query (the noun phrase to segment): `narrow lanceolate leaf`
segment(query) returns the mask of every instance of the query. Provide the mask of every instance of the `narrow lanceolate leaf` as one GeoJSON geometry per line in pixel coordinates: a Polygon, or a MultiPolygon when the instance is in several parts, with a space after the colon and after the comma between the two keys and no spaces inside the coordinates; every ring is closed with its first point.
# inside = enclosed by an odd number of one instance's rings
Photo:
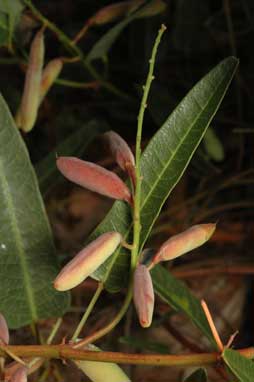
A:
{"type": "Polygon", "coordinates": [[[56,162],[59,170],[66,178],[75,183],[81,186],[90,190],[111,198],[116,199],[122,200],[126,201],[131,204],[132,200],[131,194],[128,188],[125,184],[117,175],[110,171],[109,171],[102,167],[90,162],[84,161],[74,157],[59,157],[56,162]]]}
{"type": "Polygon", "coordinates": [[[25,79],[25,83],[20,108],[18,111],[16,119],[18,127],[20,127],[23,131],[28,132],[32,129],[35,123],[37,116],[40,100],[40,90],[42,74],[42,69],[44,61],[44,37],[41,29],[36,35],[32,43],[30,51],[28,65],[25,79]]]}
{"type": "Polygon", "coordinates": [[[242,355],[238,352],[231,349],[227,349],[223,351],[222,357],[224,361],[227,365],[231,371],[236,377],[238,381],[243,382],[253,382],[254,380],[254,365],[253,360],[249,359],[248,359],[242,355]]]}
{"type": "Polygon", "coordinates": [[[83,281],[103,263],[113,253],[120,243],[122,239],[121,235],[117,232],[109,232],[102,235],[92,242],[75,256],[61,271],[57,277],[54,282],[54,286],[57,290],[61,291],[65,291],[73,288],[78,285],[83,281]]]}
{"type": "Polygon", "coordinates": [[[35,322],[40,319],[57,316],[61,316],[68,307],[68,295],[57,292],[53,287],[53,281],[59,269],[57,264],[51,232],[42,200],[40,195],[36,178],[27,150],[4,101],[1,96],[0,101],[0,207],[1,211],[0,220],[0,310],[5,317],[10,328],[15,328],[35,322]]]}
{"type": "Polygon", "coordinates": [[[113,131],[110,131],[104,134],[110,150],[116,162],[122,170],[127,172],[132,180],[133,184],[135,184],[135,161],[134,156],[130,148],[127,143],[123,138],[113,131]]]}
{"type": "Polygon", "coordinates": [[[187,287],[183,282],[178,280],[167,270],[159,265],[157,265],[151,272],[152,279],[155,292],[160,298],[171,306],[177,311],[181,311],[185,313],[190,319],[210,341],[214,346],[217,350],[213,337],[211,330],[199,300],[191,293],[187,287]]]}
{"type": "Polygon", "coordinates": [[[154,265],[162,261],[166,261],[171,260],[184,254],[202,245],[210,239],[215,230],[216,225],[211,223],[209,224],[204,224],[196,225],[191,227],[185,231],[173,236],[165,242],[164,242],[155,255],[153,261],[154,265]]]}
{"type": "Polygon", "coordinates": [[[59,75],[62,69],[63,65],[63,63],[61,59],[57,58],[50,61],[43,70],[41,79],[40,88],[39,103],[41,103],[51,87],[56,79],[59,75]]]}
{"type": "MultiPolygon", "coordinates": [[[[237,68],[238,60],[233,57],[229,57],[220,63],[198,82],[177,107],[149,143],[142,156],[141,163],[142,185],[141,216],[141,248],[144,245],[165,201],[181,177],[219,106],[237,68]]],[[[94,232],[92,237],[96,237],[102,233],[114,229],[121,233],[128,242],[129,235],[131,241],[132,220],[125,205],[116,203],[107,216],[94,232]]],[[[102,279],[110,272],[106,285],[109,290],[116,291],[122,286],[123,278],[127,273],[128,265],[127,258],[118,250],[113,256],[112,262],[108,262],[96,272],[95,278],[102,279]]]]}
{"type": "Polygon", "coordinates": [[[133,288],[133,297],[136,310],[138,315],[139,321],[141,326],[145,328],[149,327],[151,325],[152,321],[154,306],[154,294],[152,281],[150,273],[148,269],[145,265],[138,264],[136,268],[134,273],[133,288]]]}
{"type": "Polygon", "coordinates": [[[9,342],[9,330],[5,319],[3,315],[1,313],[0,316],[0,343],[4,344],[8,344],[9,342]]]}
{"type": "MultiPolygon", "coordinates": [[[[96,382],[131,382],[128,376],[124,372],[117,364],[108,362],[103,362],[85,361],[74,361],[77,367],[87,376],[88,376],[91,381],[96,382]]],[[[91,344],[85,348],[92,351],[99,351],[101,349],[91,344]]]]}

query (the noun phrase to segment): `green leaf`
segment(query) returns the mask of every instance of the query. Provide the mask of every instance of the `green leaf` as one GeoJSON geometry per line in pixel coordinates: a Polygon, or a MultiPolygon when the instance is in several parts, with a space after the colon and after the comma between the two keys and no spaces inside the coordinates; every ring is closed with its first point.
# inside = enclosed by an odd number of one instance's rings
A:
{"type": "Polygon", "coordinates": [[[150,341],[144,338],[140,338],[129,336],[119,337],[119,343],[127,345],[131,347],[140,351],[149,351],[155,353],[165,354],[169,354],[169,348],[167,345],[160,343],[152,341],[150,341]]]}
{"type": "Polygon", "coordinates": [[[36,164],[35,168],[37,175],[39,183],[40,189],[43,194],[47,192],[51,186],[56,184],[58,180],[62,179],[60,172],[57,170],[55,162],[56,162],[56,154],[59,155],[69,156],[70,155],[81,156],[84,152],[87,147],[98,134],[103,132],[107,130],[108,128],[105,123],[103,123],[97,120],[90,121],[84,126],[77,131],[72,134],[57,146],[55,150],[37,164],[36,164]]]}
{"type": "Polygon", "coordinates": [[[27,150],[11,116],[4,100],[0,95],[0,207],[1,211],[0,220],[0,310],[6,318],[11,329],[35,322],[39,319],[58,316],[62,315],[68,307],[69,301],[69,295],[55,291],[53,287],[52,282],[58,272],[54,246],[49,225],[33,168],[31,164],[27,150]]]}
{"type": "MultiPolygon", "coordinates": [[[[23,3],[19,0],[2,0],[0,3],[0,21],[3,19],[2,15],[6,16],[6,22],[5,26],[8,31],[8,35],[6,35],[6,41],[2,42],[3,43],[7,43],[7,39],[11,42],[16,25],[18,24],[21,13],[24,7],[23,3]]],[[[2,28],[2,26],[1,22],[0,22],[1,26],[2,28]]]]}
{"type": "Polygon", "coordinates": [[[115,42],[118,37],[124,29],[129,24],[134,20],[140,18],[138,17],[143,17],[145,10],[151,6],[152,1],[146,1],[142,6],[138,8],[138,10],[133,12],[122,21],[117,24],[102,36],[94,45],[88,54],[86,58],[87,62],[97,59],[99,59],[107,55],[110,49],[115,42]]]}
{"type": "Polygon", "coordinates": [[[209,338],[210,342],[214,344],[213,336],[211,332],[210,328],[203,310],[201,306],[200,301],[192,294],[184,283],[173,277],[173,275],[160,265],[157,265],[151,272],[155,293],[164,301],[174,308],[177,311],[181,311],[185,313],[195,325],[197,327],[204,333],[207,338],[209,338]]]}
{"type": "MultiPolygon", "coordinates": [[[[238,60],[230,56],[219,64],[197,83],[171,114],[149,143],[142,156],[141,163],[142,185],[141,218],[142,229],[140,246],[143,247],[165,201],[183,174],[221,102],[232,79],[238,65],[238,60]]],[[[129,257],[123,248],[117,250],[111,259],[103,264],[95,273],[94,277],[101,280],[107,279],[106,286],[109,291],[116,291],[125,285],[124,281],[128,272],[129,257]]],[[[111,230],[116,230],[122,234],[126,241],[131,240],[132,223],[131,214],[128,206],[121,202],[116,202],[110,212],[90,237],[93,239],[104,232],[111,230]]]]}
{"type": "Polygon", "coordinates": [[[224,151],[223,145],[222,144],[213,128],[209,127],[207,130],[203,140],[204,146],[208,155],[209,155],[211,159],[218,162],[223,161],[225,156],[224,151]]]}
{"type": "Polygon", "coordinates": [[[207,374],[206,369],[202,368],[200,368],[191,373],[188,377],[184,379],[184,382],[207,382],[207,374]]]}
{"type": "Polygon", "coordinates": [[[248,359],[242,355],[238,352],[231,349],[225,349],[222,355],[222,357],[224,361],[227,365],[233,374],[237,377],[239,381],[244,382],[253,382],[254,380],[254,363],[252,360],[248,359]]]}

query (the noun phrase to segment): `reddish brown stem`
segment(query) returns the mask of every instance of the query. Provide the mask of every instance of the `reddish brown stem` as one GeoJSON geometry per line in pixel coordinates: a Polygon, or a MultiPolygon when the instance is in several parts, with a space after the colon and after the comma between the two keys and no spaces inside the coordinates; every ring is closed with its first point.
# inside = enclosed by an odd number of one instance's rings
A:
{"type": "MultiPolygon", "coordinates": [[[[63,359],[84,360],[108,362],[112,362],[122,364],[135,364],[144,365],[167,366],[185,366],[216,365],[221,354],[217,352],[207,353],[197,353],[173,355],[151,354],[137,354],[114,352],[95,352],[91,351],[74,349],[69,345],[12,345],[10,346],[3,346],[0,350],[0,356],[7,357],[5,349],[10,351],[18,356],[25,357],[39,357],[47,359],[55,358],[56,359],[63,359]]],[[[254,347],[247,348],[238,350],[240,354],[248,358],[254,358],[254,347]]]]}

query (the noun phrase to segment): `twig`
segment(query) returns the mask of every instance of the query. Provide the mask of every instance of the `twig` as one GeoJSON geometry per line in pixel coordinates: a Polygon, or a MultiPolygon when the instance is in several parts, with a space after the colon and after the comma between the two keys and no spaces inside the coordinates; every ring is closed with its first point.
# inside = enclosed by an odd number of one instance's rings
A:
{"type": "MultiPolygon", "coordinates": [[[[186,366],[215,365],[218,361],[219,353],[215,352],[207,353],[198,353],[174,355],[154,354],[138,354],[115,352],[97,352],[85,350],[79,350],[67,345],[10,345],[4,346],[0,349],[0,356],[6,357],[6,349],[14,353],[18,356],[27,357],[39,357],[47,359],[61,359],[84,360],[108,362],[112,362],[122,364],[147,365],[164,366],[186,366]]],[[[247,348],[238,350],[240,354],[250,359],[254,357],[254,347],[247,348]]]]}

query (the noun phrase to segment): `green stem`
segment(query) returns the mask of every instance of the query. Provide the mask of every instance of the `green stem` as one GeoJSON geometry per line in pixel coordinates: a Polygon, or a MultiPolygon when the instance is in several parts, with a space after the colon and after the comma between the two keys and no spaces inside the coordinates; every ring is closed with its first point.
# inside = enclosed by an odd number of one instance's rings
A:
{"type": "Polygon", "coordinates": [[[41,21],[43,25],[49,29],[56,34],[59,39],[70,53],[79,57],[80,61],[93,78],[100,82],[101,86],[117,96],[121,97],[121,98],[126,100],[130,100],[131,98],[111,83],[103,79],[90,63],[86,60],[82,51],[68,36],[63,33],[63,31],[41,14],[39,10],[34,6],[31,0],[24,0],[24,4],[30,9],[37,19],[41,21]]]}
{"type": "Polygon", "coordinates": [[[51,331],[48,337],[46,342],[47,344],[51,344],[62,323],[62,318],[58,318],[51,331]]]}
{"type": "Polygon", "coordinates": [[[95,89],[99,87],[100,85],[99,81],[87,82],[86,83],[82,82],[73,81],[61,78],[55,80],[55,83],[62,86],[74,88],[87,89],[95,89]]]}
{"type": "Polygon", "coordinates": [[[131,256],[131,267],[132,273],[135,269],[137,264],[139,252],[140,233],[141,231],[140,216],[141,190],[142,176],[140,167],[141,153],[141,148],[142,130],[145,111],[147,106],[147,102],[150,89],[154,76],[153,74],[156,56],[159,44],[161,40],[162,36],[166,29],[166,26],[162,24],[154,44],[151,57],[149,61],[149,70],[144,90],[139,112],[137,129],[136,142],[136,187],[134,199],[134,223],[133,232],[133,248],[131,256]]]}
{"type": "Polygon", "coordinates": [[[103,283],[99,283],[97,289],[92,298],[85,312],[76,329],[71,339],[74,343],[76,341],[87,320],[95,305],[103,289],[103,283]]]}
{"type": "Polygon", "coordinates": [[[107,325],[106,326],[87,337],[80,341],[76,344],[72,347],[76,349],[77,349],[81,348],[90,343],[93,343],[113,330],[121,320],[126,312],[132,299],[132,283],[129,288],[123,304],[119,312],[111,322],[107,325]]]}
{"type": "Polygon", "coordinates": [[[142,128],[143,124],[145,110],[149,92],[153,78],[153,74],[156,55],[159,44],[166,27],[162,25],[158,33],[152,52],[151,58],[149,62],[149,70],[145,86],[139,113],[138,118],[138,122],[136,144],[136,188],[134,197],[133,228],[133,247],[131,255],[131,264],[130,277],[128,291],[123,304],[117,315],[115,317],[108,325],[82,340],[75,345],[74,348],[80,348],[88,344],[94,342],[111,331],[118,324],[125,314],[132,299],[133,289],[133,274],[137,263],[139,250],[140,230],[140,213],[141,179],[140,169],[141,149],[142,128]]]}
{"type": "MultiPolygon", "coordinates": [[[[221,354],[216,352],[208,353],[197,353],[173,355],[155,354],[138,354],[114,352],[99,352],[84,350],[79,350],[74,348],[69,345],[10,345],[0,348],[0,356],[7,357],[7,350],[21,357],[38,357],[48,359],[60,359],[65,360],[69,359],[76,360],[85,360],[101,362],[111,362],[121,364],[167,366],[195,366],[216,365],[220,359],[221,354]]],[[[238,350],[239,353],[247,358],[252,359],[254,356],[254,347],[247,348],[238,350]]]]}

